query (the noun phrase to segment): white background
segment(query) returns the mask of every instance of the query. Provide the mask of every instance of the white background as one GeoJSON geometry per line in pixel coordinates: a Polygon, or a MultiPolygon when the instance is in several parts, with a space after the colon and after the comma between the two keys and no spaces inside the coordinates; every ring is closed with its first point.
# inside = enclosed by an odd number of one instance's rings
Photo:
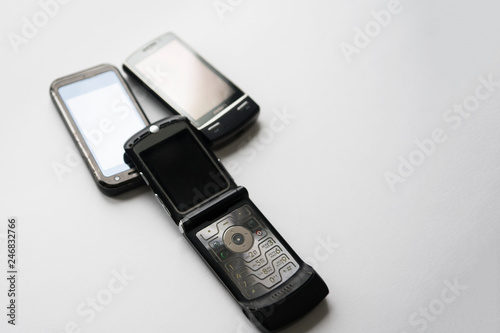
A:
{"type": "MultiPolygon", "coordinates": [[[[174,31],[253,98],[262,107],[258,124],[229,146],[216,153],[232,171],[237,183],[247,187],[254,201],[298,253],[315,267],[331,289],[329,297],[312,314],[285,332],[498,332],[499,232],[500,130],[500,86],[454,129],[443,117],[454,104],[472,100],[481,75],[500,82],[500,3],[492,0],[464,1],[401,0],[401,11],[370,38],[371,42],[347,60],[340,48],[343,42],[353,45],[357,28],[374,27],[372,12],[386,9],[390,1],[230,1],[232,10],[219,15],[212,0],[186,1],[72,1],[64,5],[22,44],[14,48],[8,36],[22,35],[23,19],[32,20],[43,9],[37,1],[4,0],[0,11],[1,113],[0,270],[6,272],[6,229],[8,216],[19,217],[19,269],[17,326],[6,324],[7,280],[0,278],[0,332],[64,332],[67,324],[74,322],[82,332],[255,332],[233,300],[185,240],[146,187],[113,199],[99,193],[85,165],[70,158],[76,149],[48,94],[53,79],[105,62],[119,66],[128,55],[145,42],[167,31],[174,31]],[[397,175],[400,158],[420,157],[415,140],[426,141],[438,127],[447,138],[392,190],[385,178],[387,171],[397,175]],[[114,274],[123,270],[132,278],[91,321],[76,312],[91,298],[105,295],[114,274]],[[289,113],[286,125],[274,128],[276,113],[289,113]],[[53,165],[64,164],[72,171],[58,176],[53,165]],[[447,285],[455,283],[463,287],[454,294],[447,285]]],[[[163,107],[135,86],[140,104],[153,122],[167,115],[163,107]]]]}

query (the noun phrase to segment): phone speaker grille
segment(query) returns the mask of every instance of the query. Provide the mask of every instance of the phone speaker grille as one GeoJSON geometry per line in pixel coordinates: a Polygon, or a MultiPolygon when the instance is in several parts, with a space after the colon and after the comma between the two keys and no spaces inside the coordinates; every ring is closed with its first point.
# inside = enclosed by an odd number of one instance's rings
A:
{"type": "Polygon", "coordinates": [[[279,290],[273,294],[271,296],[272,299],[279,298],[281,298],[292,292],[295,288],[294,288],[293,284],[290,284],[284,287],[283,287],[279,290]]]}
{"type": "Polygon", "coordinates": [[[156,42],[153,43],[149,45],[143,49],[143,52],[145,52],[149,50],[155,46],[156,44],[156,42]]]}

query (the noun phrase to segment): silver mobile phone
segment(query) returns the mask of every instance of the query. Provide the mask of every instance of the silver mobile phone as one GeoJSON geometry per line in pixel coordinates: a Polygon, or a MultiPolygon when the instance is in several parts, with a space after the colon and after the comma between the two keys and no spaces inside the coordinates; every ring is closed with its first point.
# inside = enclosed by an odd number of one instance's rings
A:
{"type": "Polygon", "coordinates": [[[111,65],[104,64],[55,80],[50,87],[50,94],[78,148],[93,176],[100,190],[107,195],[116,195],[143,183],[136,170],[129,167],[124,160],[123,142],[133,134],[149,124],[148,120],[117,68],[111,65]]]}
{"type": "Polygon", "coordinates": [[[212,146],[223,144],[246,128],[257,119],[259,112],[259,106],[244,92],[219,72],[182,40],[172,33],[167,33],[144,45],[127,58],[123,65],[124,71],[138,80],[162,102],[169,109],[175,113],[185,116],[202,134],[212,146]]]}

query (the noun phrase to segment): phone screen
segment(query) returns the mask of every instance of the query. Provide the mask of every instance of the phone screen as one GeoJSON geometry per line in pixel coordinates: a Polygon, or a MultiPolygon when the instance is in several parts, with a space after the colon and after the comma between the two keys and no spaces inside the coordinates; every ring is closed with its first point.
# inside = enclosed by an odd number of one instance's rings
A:
{"type": "Polygon", "coordinates": [[[198,143],[189,130],[184,129],[139,154],[174,205],[179,211],[183,212],[201,203],[224,190],[229,186],[228,180],[221,173],[198,143]]]}
{"type": "Polygon", "coordinates": [[[242,94],[235,87],[222,78],[210,68],[195,54],[177,40],[173,39],[153,52],[134,66],[147,82],[154,87],[158,94],[180,113],[187,116],[198,126],[204,123],[221,111],[240,96],[235,97],[235,94],[242,94]]]}
{"type": "Polygon", "coordinates": [[[58,89],[59,94],[72,117],[104,176],[109,177],[129,169],[123,158],[123,144],[130,136],[146,126],[138,111],[116,73],[112,71],[108,71],[83,80],[68,84],[58,89]]]}

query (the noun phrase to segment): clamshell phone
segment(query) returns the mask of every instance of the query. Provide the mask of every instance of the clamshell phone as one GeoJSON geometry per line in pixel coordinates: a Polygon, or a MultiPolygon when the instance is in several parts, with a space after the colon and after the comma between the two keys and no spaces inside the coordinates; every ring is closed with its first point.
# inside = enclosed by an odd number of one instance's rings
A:
{"type": "Polygon", "coordinates": [[[209,149],[206,141],[184,117],[175,116],[155,123],[134,135],[125,144],[125,151],[166,211],[179,226],[180,230],[242,308],[247,317],[262,331],[273,331],[286,326],[309,312],[328,294],[328,287],[313,268],[304,263],[251,200],[246,189],[237,185],[221,163],[209,149]]]}

